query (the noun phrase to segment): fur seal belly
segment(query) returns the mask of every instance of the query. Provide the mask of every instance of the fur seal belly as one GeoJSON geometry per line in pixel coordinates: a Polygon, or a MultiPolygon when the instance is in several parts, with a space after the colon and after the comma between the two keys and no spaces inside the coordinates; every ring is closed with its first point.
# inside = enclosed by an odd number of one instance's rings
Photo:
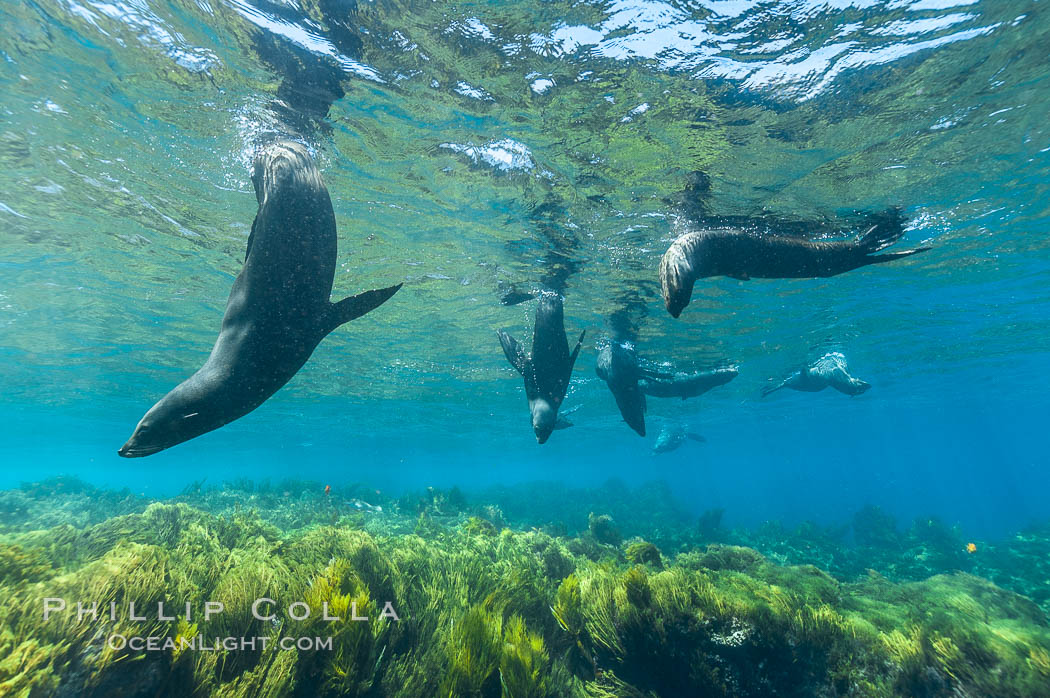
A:
{"type": "Polygon", "coordinates": [[[287,141],[271,144],[260,151],[255,158],[252,179],[259,205],[248,242],[244,266],[233,284],[218,337],[209,358],[199,370],[156,403],[142,418],[128,442],[117,452],[124,457],[147,456],[209,432],[251,412],[286,384],[304,364],[322,339],[335,328],[375,309],[400,289],[402,284],[366,292],[334,303],[330,302],[337,257],[337,240],[334,213],[328,191],[313,160],[303,145],[287,141]]]}
{"type": "Polygon", "coordinates": [[[688,232],[678,237],[661,258],[659,273],[665,306],[675,319],[689,303],[695,281],[700,278],[722,276],[743,280],[754,278],[806,278],[829,277],[867,265],[893,261],[931,249],[923,247],[880,255],[873,254],[896,242],[904,234],[902,225],[886,229],[875,226],[857,239],[849,241],[812,241],[805,238],[781,235],[764,235],[736,228],[717,228],[688,232]]]}

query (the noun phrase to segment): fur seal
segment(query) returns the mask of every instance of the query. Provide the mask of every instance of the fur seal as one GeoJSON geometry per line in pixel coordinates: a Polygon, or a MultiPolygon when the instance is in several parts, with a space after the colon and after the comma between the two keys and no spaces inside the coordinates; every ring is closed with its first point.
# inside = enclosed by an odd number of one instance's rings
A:
{"type": "Polygon", "coordinates": [[[829,386],[850,396],[860,395],[871,387],[869,383],[853,377],[849,374],[844,355],[838,352],[831,352],[826,354],[810,366],[795,372],[775,386],[767,386],[762,391],[763,397],[782,388],[808,392],[818,392],[829,386]]]}
{"type": "Polygon", "coordinates": [[[526,355],[521,345],[504,330],[496,331],[506,358],[523,376],[533,427],[537,441],[541,444],[545,443],[558,424],[558,410],[567,392],[573,367],[580,350],[585,333],[582,331],[577,344],[570,354],[564,326],[563,302],[560,296],[554,293],[543,293],[537,307],[531,355],[526,355]]]}
{"type": "Polygon", "coordinates": [[[609,342],[599,352],[595,371],[607,384],[614,397],[624,421],[641,436],[645,436],[645,421],[646,401],[639,384],[642,373],[633,347],[630,343],[609,342]]]}
{"type": "Polygon", "coordinates": [[[801,237],[782,235],[764,235],[738,228],[714,228],[684,233],[672,243],[661,259],[659,272],[665,306],[676,319],[689,302],[695,281],[699,278],[725,276],[741,280],[753,278],[802,278],[829,277],[867,265],[890,262],[931,249],[923,247],[880,255],[873,254],[895,243],[903,234],[903,226],[881,226],[875,225],[854,241],[814,241],[801,237]]]}
{"type": "Polygon", "coordinates": [[[643,393],[656,397],[679,397],[683,400],[692,397],[697,397],[716,387],[726,384],[735,378],[738,374],[738,370],[734,366],[705,372],[685,373],[678,372],[671,374],[669,378],[655,377],[643,379],[638,383],[643,393]]]}
{"type": "Polygon", "coordinates": [[[676,425],[672,427],[665,426],[657,438],[652,448],[653,454],[659,454],[668,453],[678,449],[684,444],[687,439],[702,443],[706,442],[706,438],[696,433],[687,431],[682,425],[676,425]]]}
{"type": "Polygon", "coordinates": [[[147,412],[118,454],[125,457],[147,456],[218,428],[251,412],[288,382],[305,363],[319,343],[332,330],[377,308],[401,288],[401,284],[360,294],[334,303],[330,302],[337,256],[337,239],[333,207],[320,173],[303,144],[284,140],[262,148],[255,158],[252,179],[259,206],[249,237],[244,265],[232,287],[218,338],[208,359],[196,373],[173,389],[147,412]]]}

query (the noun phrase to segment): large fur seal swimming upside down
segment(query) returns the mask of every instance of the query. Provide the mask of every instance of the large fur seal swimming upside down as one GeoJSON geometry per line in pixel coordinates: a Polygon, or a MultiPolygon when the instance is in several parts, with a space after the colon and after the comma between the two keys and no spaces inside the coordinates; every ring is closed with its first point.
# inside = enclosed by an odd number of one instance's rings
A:
{"type": "Polygon", "coordinates": [[[268,145],[255,156],[252,178],[259,206],[247,245],[245,263],[232,288],[217,341],[203,367],[157,402],[141,419],[129,441],[117,452],[124,457],[147,456],[223,426],[255,409],[289,381],[305,363],[321,340],[335,328],[378,307],[400,289],[401,284],[360,294],[334,303],[330,301],[336,264],[337,242],[334,211],[321,175],[304,145],[286,141],[268,145]]]}
{"type": "Polygon", "coordinates": [[[813,241],[806,238],[782,235],[765,235],[736,228],[717,228],[688,232],[677,238],[662,257],[659,272],[665,306],[676,319],[689,302],[695,281],[700,277],[727,276],[742,280],[753,278],[800,278],[829,277],[867,265],[893,261],[931,249],[924,247],[881,255],[873,254],[895,243],[903,234],[903,227],[874,226],[857,239],[846,241],[813,241]]]}

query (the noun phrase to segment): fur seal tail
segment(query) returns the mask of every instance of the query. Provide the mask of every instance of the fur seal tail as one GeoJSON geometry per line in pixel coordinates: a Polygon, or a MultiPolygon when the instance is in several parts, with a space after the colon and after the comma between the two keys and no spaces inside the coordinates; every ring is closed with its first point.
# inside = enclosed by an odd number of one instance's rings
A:
{"type": "Polygon", "coordinates": [[[900,207],[889,207],[883,212],[867,215],[868,221],[874,224],[858,238],[858,244],[868,255],[879,251],[896,243],[904,234],[904,225],[907,220],[900,207]]]}
{"type": "Polygon", "coordinates": [[[403,283],[382,289],[367,291],[344,299],[331,305],[327,332],[331,332],[339,326],[364,315],[378,307],[390,298],[401,288],[403,283]]]}
{"type": "Polygon", "coordinates": [[[875,264],[888,262],[929,250],[928,246],[881,255],[874,254],[896,243],[904,234],[903,218],[899,216],[889,218],[887,222],[872,226],[857,241],[858,246],[868,255],[875,255],[864,258],[867,264],[875,264]]]}

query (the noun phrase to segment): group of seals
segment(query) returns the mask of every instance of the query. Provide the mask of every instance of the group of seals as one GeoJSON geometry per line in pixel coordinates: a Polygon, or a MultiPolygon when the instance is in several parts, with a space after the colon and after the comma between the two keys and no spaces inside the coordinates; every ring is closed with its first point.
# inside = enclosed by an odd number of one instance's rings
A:
{"type": "MultiPolygon", "coordinates": [[[[331,302],[337,251],[335,219],[330,196],[307,149],[298,142],[282,140],[260,149],[254,161],[252,179],[259,207],[249,237],[243,268],[233,284],[218,338],[206,363],[149,409],[118,454],[125,457],[145,457],[218,428],[251,412],[287,383],[307,361],[316,347],[332,330],[377,308],[402,288],[400,284],[331,302]]],[[[697,278],[723,275],[738,279],[828,277],[866,265],[896,260],[930,249],[925,247],[875,256],[902,236],[903,228],[885,230],[876,225],[854,241],[814,241],[787,235],[761,235],[741,228],[712,228],[689,232],[677,238],[662,257],[659,272],[665,306],[676,319],[687,305],[697,278]]],[[[572,423],[558,416],[584,336],[583,331],[571,352],[566,338],[562,296],[556,292],[526,293],[511,289],[501,300],[507,306],[539,297],[531,353],[503,330],[497,333],[506,358],[523,377],[534,433],[539,444],[572,423]]],[[[664,373],[641,365],[630,342],[609,341],[599,351],[596,372],[606,382],[626,423],[644,437],[646,396],[690,398],[731,381],[737,374],[735,367],[696,373],[664,373]]],[[[775,386],[764,389],[763,396],[784,387],[814,392],[830,386],[851,395],[863,393],[870,385],[849,375],[842,354],[830,353],[775,386]]],[[[660,435],[657,452],[676,449],[687,437],[703,440],[681,430],[660,435]]]]}
{"type": "MultiPolygon", "coordinates": [[[[685,233],[674,240],[660,261],[659,274],[663,298],[668,312],[677,319],[688,304],[697,279],[721,275],[745,281],[754,278],[809,278],[834,276],[864,266],[898,260],[931,249],[927,246],[885,254],[875,254],[897,242],[905,234],[899,209],[891,209],[885,214],[871,217],[881,221],[852,241],[816,241],[796,235],[759,233],[754,230],[737,227],[707,227],[685,233]]],[[[595,372],[606,383],[626,424],[641,436],[645,436],[646,396],[694,398],[737,377],[736,367],[704,372],[666,374],[640,365],[631,342],[609,341],[599,350],[595,372]]],[[[762,390],[763,396],[785,387],[803,391],[818,391],[830,386],[849,395],[860,395],[871,385],[849,375],[843,355],[837,352],[827,354],[810,366],[800,369],[779,384],[762,390]]],[[[687,439],[684,429],[660,434],[655,452],[667,452],[680,446],[687,439]]],[[[501,298],[505,306],[527,301],[534,296],[512,288],[501,298]]],[[[561,383],[562,364],[558,364],[558,402],[553,404],[554,414],[543,417],[551,425],[567,385],[561,383]]],[[[538,440],[543,443],[537,424],[537,411],[526,375],[526,388],[538,440]]],[[[520,360],[513,359],[503,332],[499,335],[509,360],[521,371],[520,360]]],[[[537,333],[541,324],[537,312],[537,333]]]]}
{"type": "Polygon", "coordinates": [[[259,206],[248,240],[244,266],[233,284],[218,338],[208,359],[196,373],[168,393],[147,412],[118,454],[125,457],[148,456],[218,428],[251,412],[288,382],[306,362],[322,339],[334,329],[377,308],[401,289],[401,284],[359,294],[334,303],[330,302],[337,258],[337,240],[333,205],[320,174],[304,145],[282,140],[260,150],[254,161],[252,180],[259,206]]]}

